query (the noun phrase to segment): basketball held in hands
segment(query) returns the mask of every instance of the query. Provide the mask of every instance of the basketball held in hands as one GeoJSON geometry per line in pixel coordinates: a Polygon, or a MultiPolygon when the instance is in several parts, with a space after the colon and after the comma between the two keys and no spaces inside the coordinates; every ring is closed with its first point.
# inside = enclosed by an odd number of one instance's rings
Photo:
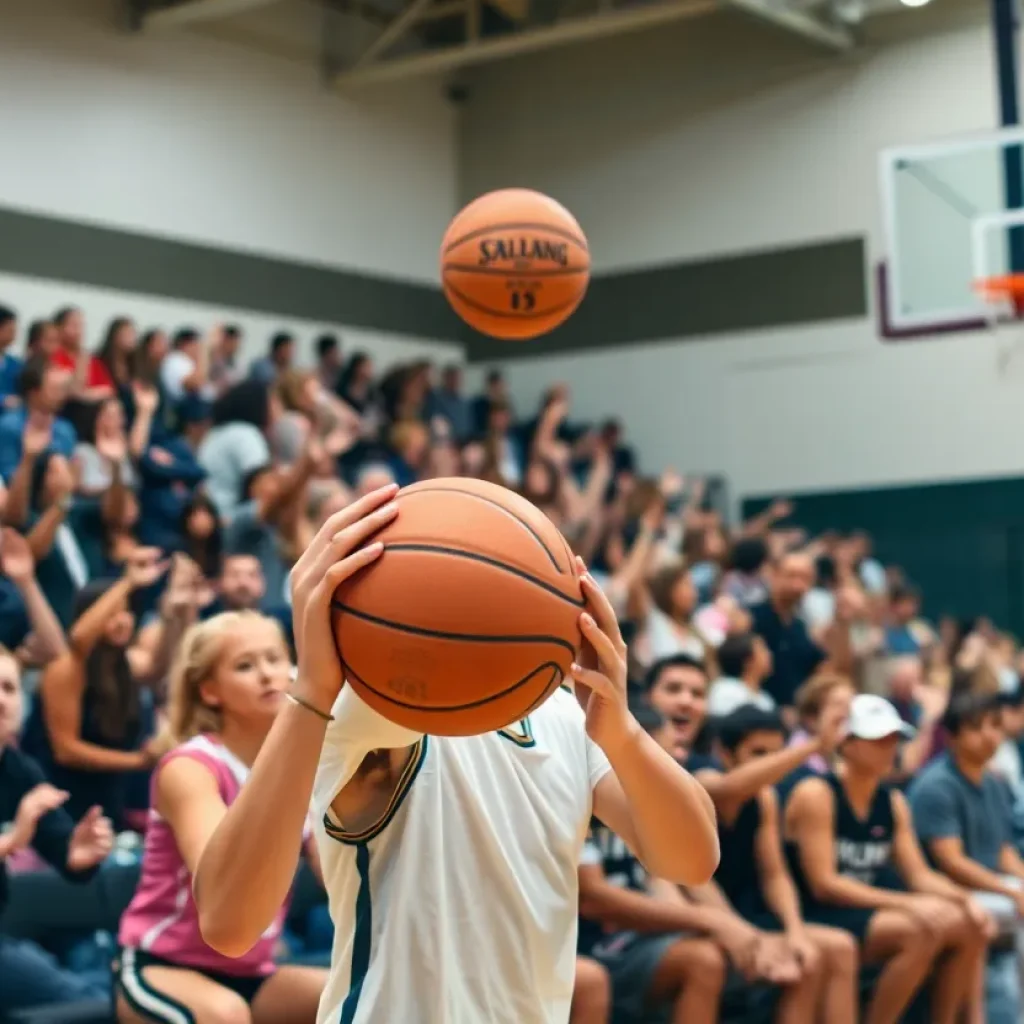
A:
{"type": "Polygon", "coordinates": [[[341,583],[333,598],[333,620],[347,680],[367,704],[396,724],[434,735],[471,735],[494,731],[524,718],[564,681],[582,643],[578,624],[584,601],[573,555],[558,529],[531,503],[504,487],[469,478],[439,478],[411,485],[397,494],[398,516],[374,538],[383,542],[384,552],[372,566],[341,583]]]}

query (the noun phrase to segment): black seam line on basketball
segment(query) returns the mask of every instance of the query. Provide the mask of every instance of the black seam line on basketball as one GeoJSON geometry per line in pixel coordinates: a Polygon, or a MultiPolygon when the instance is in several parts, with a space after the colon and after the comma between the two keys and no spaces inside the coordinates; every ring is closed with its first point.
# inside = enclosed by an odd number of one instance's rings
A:
{"type": "Polygon", "coordinates": [[[422,552],[434,552],[445,555],[473,560],[486,564],[519,577],[550,593],[577,608],[582,609],[585,605],[584,599],[577,600],[565,594],[547,582],[511,565],[478,553],[440,545],[409,543],[386,543],[385,552],[401,551],[422,552]]]}
{"type": "Polygon", "coordinates": [[[552,676],[541,693],[533,704],[528,708],[524,717],[529,715],[548,699],[557,687],[561,685],[561,681],[563,674],[556,665],[553,669],[552,676]]]}
{"type": "Polygon", "coordinates": [[[442,487],[426,486],[417,488],[412,493],[404,496],[409,497],[424,493],[458,493],[481,501],[499,509],[503,514],[507,515],[526,530],[548,556],[554,568],[561,574],[565,574],[565,570],[560,567],[554,554],[542,538],[529,523],[505,506],[472,490],[455,487],[442,487]]]}
{"type": "Polygon", "coordinates": [[[589,267],[564,267],[544,269],[531,269],[527,271],[490,266],[482,267],[471,264],[465,264],[445,263],[442,268],[444,272],[451,271],[461,272],[477,275],[506,276],[512,278],[542,278],[589,274],[589,267]]]}
{"type": "Polygon", "coordinates": [[[569,567],[569,572],[578,579],[578,574],[576,570],[576,565],[575,556],[563,534],[559,531],[559,536],[564,550],[565,550],[569,567]]]}
{"type": "MultiPolygon", "coordinates": [[[[539,674],[545,670],[550,669],[557,673],[560,679],[563,675],[559,666],[552,662],[544,662],[524,677],[501,692],[463,704],[451,706],[426,706],[404,702],[382,692],[358,675],[350,665],[342,659],[342,664],[346,677],[350,677],[382,700],[394,705],[418,712],[431,713],[448,713],[472,710],[508,696],[525,686],[539,674]]],[[[545,686],[546,690],[550,683],[545,686]]],[[[536,706],[532,705],[531,710],[536,706]]]]}
{"type": "Polygon", "coordinates": [[[567,308],[573,308],[581,301],[582,295],[574,297],[555,306],[539,308],[528,312],[500,311],[481,304],[469,298],[462,292],[446,280],[444,287],[446,291],[450,291],[464,303],[470,307],[493,317],[527,321],[550,316],[558,313],[567,308]]]}
{"type": "Polygon", "coordinates": [[[552,644],[569,651],[575,656],[576,650],[574,646],[563,638],[549,635],[536,635],[516,634],[510,635],[468,634],[436,630],[398,622],[357,610],[340,602],[332,601],[332,607],[356,618],[397,631],[430,638],[473,643],[552,644]]]}
{"type": "Polygon", "coordinates": [[[445,247],[442,254],[446,255],[455,248],[465,243],[487,235],[496,235],[505,231],[527,231],[534,230],[547,232],[577,244],[581,248],[589,253],[588,245],[585,239],[554,225],[532,222],[503,222],[474,230],[463,235],[445,247]]]}

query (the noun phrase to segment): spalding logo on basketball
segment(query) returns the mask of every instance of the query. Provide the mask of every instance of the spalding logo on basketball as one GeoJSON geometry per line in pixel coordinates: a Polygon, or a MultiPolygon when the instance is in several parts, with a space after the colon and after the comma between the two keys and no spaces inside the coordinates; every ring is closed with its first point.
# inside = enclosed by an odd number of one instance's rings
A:
{"type": "Polygon", "coordinates": [[[441,275],[445,295],[457,314],[475,329],[496,338],[514,340],[534,338],[551,330],[566,320],[582,301],[590,279],[590,256],[585,236],[573,216],[554,199],[528,189],[507,189],[485,194],[468,205],[454,218],[445,235],[441,250],[441,275]]]}

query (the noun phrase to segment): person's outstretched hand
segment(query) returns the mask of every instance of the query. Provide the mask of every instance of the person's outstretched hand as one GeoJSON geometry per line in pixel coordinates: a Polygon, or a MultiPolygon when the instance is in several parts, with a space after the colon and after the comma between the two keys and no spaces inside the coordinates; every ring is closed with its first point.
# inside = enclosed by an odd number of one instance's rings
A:
{"type": "Polygon", "coordinates": [[[291,573],[291,591],[298,664],[298,677],[294,686],[295,693],[325,713],[329,712],[345,681],[336,643],[331,613],[331,599],[339,584],[377,559],[384,549],[380,542],[366,542],[378,531],[393,520],[399,511],[393,500],[399,488],[391,484],[374,491],[330,517],[298,560],[291,573]]]}
{"type": "Polygon", "coordinates": [[[0,571],[16,584],[23,587],[34,578],[35,564],[29,544],[23,536],[12,529],[4,528],[0,532],[0,571]]]}

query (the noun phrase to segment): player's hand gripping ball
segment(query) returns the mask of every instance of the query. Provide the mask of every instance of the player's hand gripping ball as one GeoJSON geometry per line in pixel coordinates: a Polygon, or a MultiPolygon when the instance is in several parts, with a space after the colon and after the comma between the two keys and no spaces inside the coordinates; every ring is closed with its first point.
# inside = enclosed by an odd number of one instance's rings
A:
{"type": "Polygon", "coordinates": [[[576,560],[586,606],[580,618],[583,643],[579,658],[571,667],[577,697],[585,711],[587,733],[604,750],[630,738],[640,728],[628,706],[627,667],[627,646],[623,640],[615,613],[607,597],[586,569],[581,559],[576,560]]]}
{"type": "Polygon", "coordinates": [[[354,574],[364,569],[381,556],[383,545],[372,536],[393,520],[399,511],[393,500],[399,490],[392,484],[375,491],[330,517],[298,560],[291,573],[290,580],[298,662],[297,694],[328,714],[345,681],[332,624],[331,603],[336,588],[354,574]]]}

